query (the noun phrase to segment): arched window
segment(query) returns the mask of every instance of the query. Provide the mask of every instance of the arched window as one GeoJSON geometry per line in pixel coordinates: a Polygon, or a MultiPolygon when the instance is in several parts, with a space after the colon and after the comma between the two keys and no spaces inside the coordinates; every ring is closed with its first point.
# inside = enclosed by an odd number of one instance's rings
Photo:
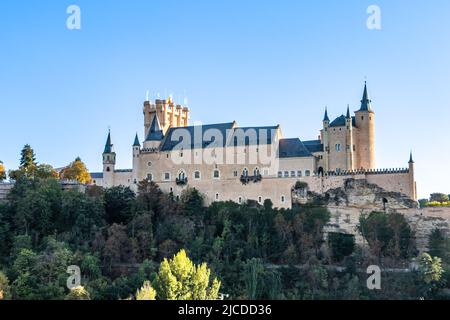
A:
{"type": "Polygon", "coordinates": [[[303,171],[299,170],[298,169],[297,174],[298,177],[302,177],[302,172],[303,171]]]}
{"type": "Polygon", "coordinates": [[[217,169],[216,168],[213,172],[213,178],[216,179],[220,179],[220,171],[217,169]]]}
{"type": "Polygon", "coordinates": [[[184,180],[186,178],[186,174],[185,170],[181,169],[178,173],[178,179],[180,180],[184,180]]]}
{"type": "Polygon", "coordinates": [[[285,201],[286,200],[284,195],[282,195],[281,198],[281,203],[284,203],[285,201]]]}
{"type": "Polygon", "coordinates": [[[245,167],[242,174],[244,177],[248,177],[249,173],[248,169],[246,168],[245,167]]]}
{"type": "Polygon", "coordinates": [[[335,148],[338,153],[341,149],[341,145],[340,144],[336,144],[335,147],[335,148]]]}
{"type": "Polygon", "coordinates": [[[257,166],[254,170],[254,175],[255,177],[260,175],[260,171],[258,167],[257,166]]]}
{"type": "Polygon", "coordinates": [[[110,167],[107,167],[106,170],[108,172],[110,172],[110,167]]]}

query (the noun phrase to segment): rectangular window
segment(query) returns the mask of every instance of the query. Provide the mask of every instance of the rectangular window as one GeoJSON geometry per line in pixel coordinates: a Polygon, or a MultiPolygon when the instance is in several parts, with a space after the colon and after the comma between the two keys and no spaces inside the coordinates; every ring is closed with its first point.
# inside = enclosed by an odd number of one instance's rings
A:
{"type": "Polygon", "coordinates": [[[296,176],[296,172],[295,171],[291,171],[291,177],[295,177],[296,176]]]}
{"type": "Polygon", "coordinates": [[[311,175],[309,170],[306,170],[305,172],[305,176],[309,177],[311,175]]]}
{"type": "Polygon", "coordinates": [[[285,171],[284,173],[284,177],[287,178],[289,177],[289,171],[285,171]]]}
{"type": "Polygon", "coordinates": [[[153,176],[150,172],[147,176],[147,180],[149,181],[153,181],[153,176]]]}
{"type": "Polygon", "coordinates": [[[278,173],[278,178],[282,178],[283,174],[282,170],[281,172],[280,170],[278,173]]]}
{"type": "Polygon", "coordinates": [[[298,170],[300,171],[297,171],[297,175],[298,177],[302,177],[302,171],[298,170]]]}
{"type": "Polygon", "coordinates": [[[165,181],[169,181],[170,179],[170,173],[166,172],[164,175],[164,179],[165,181]]]}

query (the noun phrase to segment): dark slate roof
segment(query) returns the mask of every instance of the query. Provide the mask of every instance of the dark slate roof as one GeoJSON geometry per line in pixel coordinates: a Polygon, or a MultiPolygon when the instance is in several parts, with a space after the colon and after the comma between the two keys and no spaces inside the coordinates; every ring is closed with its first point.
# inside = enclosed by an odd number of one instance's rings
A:
{"type": "MultiPolygon", "coordinates": [[[[342,115],[341,115],[332,122],[331,121],[330,127],[341,127],[346,126],[346,116],[342,115]]],[[[356,121],[355,117],[352,117],[352,123],[353,127],[356,127],[356,121]]]]}
{"type": "Polygon", "coordinates": [[[304,146],[312,153],[325,151],[324,150],[323,145],[320,140],[311,140],[309,141],[303,141],[304,146]]]}
{"type": "Polygon", "coordinates": [[[108,135],[107,140],[105,144],[104,153],[112,153],[113,151],[113,146],[111,142],[111,135],[109,131],[108,135]]]}
{"type": "Polygon", "coordinates": [[[304,157],[308,157],[312,156],[311,152],[307,149],[305,145],[297,138],[294,138],[290,139],[281,139],[279,142],[279,157],[281,158],[304,157]]]}
{"type": "Polygon", "coordinates": [[[135,138],[133,145],[134,146],[140,146],[139,138],[137,132],[135,138]]]}
{"type": "Polygon", "coordinates": [[[116,173],[128,173],[132,172],[132,169],[118,169],[113,171],[116,173]]]}
{"type": "Polygon", "coordinates": [[[276,131],[279,127],[277,126],[264,126],[262,127],[245,127],[235,128],[230,140],[228,144],[230,146],[241,146],[245,144],[247,146],[252,145],[271,144],[275,137],[276,131]],[[261,139],[265,139],[265,141],[261,141],[261,139]]]}
{"type": "Polygon", "coordinates": [[[371,101],[369,97],[367,87],[367,83],[365,83],[363,97],[361,101],[361,107],[359,111],[367,111],[371,112],[372,110],[371,105],[371,101]]]}
{"type": "Polygon", "coordinates": [[[330,120],[328,114],[327,108],[325,108],[325,112],[323,121],[328,121],[329,123],[330,120]]]}
{"type": "Polygon", "coordinates": [[[91,179],[102,179],[103,177],[103,173],[97,173],[93,172],[95,173],[90,173],[91,179]]]}
{"type": "Polygon", "coordinates": [[[231,123],[213,124],[208,125],[171,128],[168,131],[165,138],[162,143],[161,151],[171,151],[176,146],[183,142],[184,137],[191,139],[185,142],[185,147],[193,149],[196,148],[204,148],[208,147],[211,143],[215,141],[216,137],[212,137],[211,140],[199,139],[194,137],[194,132],[197,130],[201,131],[203,136],[207,130],[215,130],[210,132],[212,135],[217,134],[219,131],[223,138],[220,143],[223,148],[225,146],[227,137],[229,132],[234,126],[234,122],[231,123]]]}
{"type": "Polygon", "coordinates": [[[164,137],[163,131],[162,131],[159,120],[156,114],[154,116],[147,136],[146,141],[161,141],[164,137]]]}

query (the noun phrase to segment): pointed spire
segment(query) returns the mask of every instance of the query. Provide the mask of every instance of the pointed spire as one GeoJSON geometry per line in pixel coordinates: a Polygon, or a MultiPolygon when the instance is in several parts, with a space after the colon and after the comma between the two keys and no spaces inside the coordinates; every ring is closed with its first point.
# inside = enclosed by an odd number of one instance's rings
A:
{"type": "Polygon", "coordinates": [[[135,138],[134,142],[133,147],[137,147],[136,146],[140,147],[140,144],[138,135],[137,132],[135,138]]]}
{"type": "Polygon", "coordinates": [[[348,104],[347,109],[347,113],[346,117],[347,119],[351,119],[350,112],[350,108],[348,104]]]}
{"type": "Polygon", "coordinates": [[[361,107],[359,111],[372,111],[371,108],[371,101],[369,97],[367,86],[367,81],[365,81],[365,83],[363,97],[361,101],[361,107]]]}
{"type": "Polygon", "coordinates": [[[164,135],[162,130],[160,124],[157,114],[154,115],[149,131],[147,136],[146,141],[159,141],[163,139],[164,135]]]}
{"type": "Polygon", "coordinates": [[[413,154],[411,150],[409,163],[412,164],[414,163],[413,156],[413,154]]]}
{"type": "Polygon", "coordinates": [[[325,106],[325,113],[323,121],[328,121],[329,123],[330,120],[328,116],[327,106],[326,108],[325,106]]]}
{"type": "Polygon", "coordinates": [[[109,130],[107,139],[104,150],[104,153],[112,153],[113,151],[113,144],[111,142],[111,135],[110,130],[109,130]]]}

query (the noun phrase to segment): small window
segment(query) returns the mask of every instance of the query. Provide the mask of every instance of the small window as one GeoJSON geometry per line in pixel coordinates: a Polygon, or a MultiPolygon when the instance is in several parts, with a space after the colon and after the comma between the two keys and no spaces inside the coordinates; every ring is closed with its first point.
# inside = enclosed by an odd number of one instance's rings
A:
{"type": "Polygon", "coordinates": [[[96,184],[96,180],[93,180],[93,184],[96,184]]]}
{"type": "Polygon", "coordinates": [[[302,171],[300,170],[298,171],[297,172],[297,177],[302,177],[302,171]]]}
{"type": "Polygon", "coordinates": [[[363,117],[362,115],[361,120],[364,120],[364,116],[363,117]]]}
{"type": "Polygon", "coordinates": [[[148,162],[147,166],[148,164],[148,167],[150,167],[152,166],[152,162],[148,162]]]}
{"type": "Polygon", "coordinates": [[[259,176],[260,175],[260,171],[258,167],[257,166],[254,170],[254,176],[259,176]]]}
{"type": "Polygon", "coordinates": [[[309,177],[311,174],[309,170],[306,170],[305,172],[305,176],[309,177]]]}
{"type": "Polygon", "coordinates": [[[295,177],[296,176],[296,172],[295,171],[291,171],[291,177],[295,177]]]}
{"type": "Polygon", "coordinates": [[[216,169],[217,170],[214,170],[213,174],[213,178],[215,179],[219,179],[220,177],[220,171],[216,169]]]}
{"type": "Polygon", "coordinates": [[[153,181],[153,174],[149,173],[147,176],[147,180],[149,181],[153,181]]]}
{"type": "Polygon", "coordinates": [[[236,169],[233,173],[234,177],[238,177],[238,172],[236,169]]]}
{"type": "Polygon", "coordinates": [[[262,203],[262,198],[260,195],[258,198],[258,203],[262,204],[260,203],[262,203]]]}
{"type": "Polygon", "coordinates": [[[246,168],[245,167],[242,174],[244,177],[248,177],[249,173],[248,169],[246,168]]]}
{"type": "Polygon", "coordinates": [[[282,195],[281,198],[281,203],[285,203],[285,199],[286,200],[284,195],[282,195]]]}
{"type": "Polygon", "coordinates": [[[110,167],[107,167],[106,171],[109,172],[110,172],[110,167]]]}
{"type": "Polygon", "coordinates": [[[219,193],[216,193],[215,196],[215,200],[218,201],[220,197],[219,198],[219,193]]]}
{"type": "Polygon", "coordinates": [[[283,172],[281,171],[278,172],[278,177],[281,178],[282,178],[283,174],[283,172]]]}
{"type": "Polygon", "coordinates": [[[353,151],[356,151],[356,147],[357,146],[353,145],[353,151]]]}
{"type": "Polygon", "coordinates": [[[170,173],[166,172],[164,175],[164,179],[165,181],[169,181],[170,179],[170,173]]]}
{"type": "Polygon", "coordinates": [[[284,173],[284,177],[287,178],[289,177],[289,171],[285,171],[284,173]]]}
{"type": "Polygon", "coordinates": [[[335,147],[335,148],[338,153],[341,149],[341,145],[340,144],[336,144],[335,147]]]}
{"type": "Polygon", "coordinates": [[[176,195],[176,201],[180,201],[180,195],[176,195]]]}
{"type": "Polygon", "coordinates": [[[239,197],[238,199],[238,203],[241,204],[242,202],[242,197],[239,197]]]}
{"type": "Polygon", "coordinates": [[[170,187],[170,193],[173,193],[173,187],[170,187]]]}
{"type": "Polygon", "coordinates": [[[196,180],[200,180],[201,179],[201,175],[200,171],[195,171],[194,174],[194,179],[196,180]]]}

